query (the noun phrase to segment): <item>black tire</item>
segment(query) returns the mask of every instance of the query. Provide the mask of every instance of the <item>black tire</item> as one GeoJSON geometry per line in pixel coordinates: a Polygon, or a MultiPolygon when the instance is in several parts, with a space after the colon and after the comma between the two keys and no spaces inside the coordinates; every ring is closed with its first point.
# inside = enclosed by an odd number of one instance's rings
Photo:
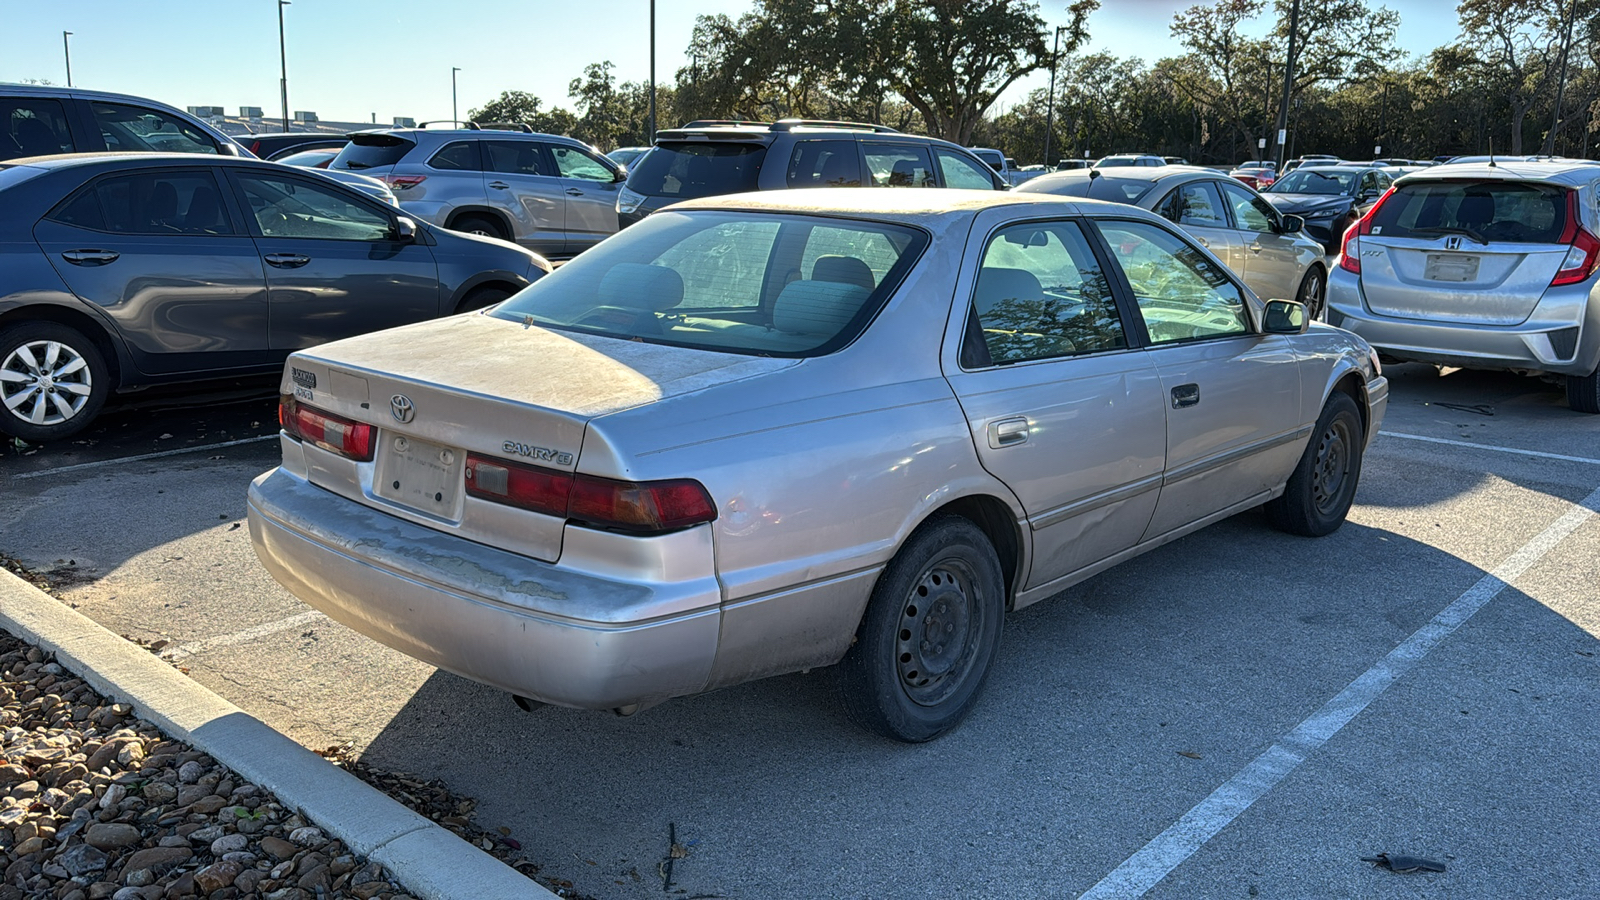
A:
{"type": "Polygon", "coordinates": [[[1566,376],[1566,393],[1569,407],[1575,411],[1591,414],[1600,414],[1600,369],[1585,376],[1566,376]]]}
{"type": "Polygon", "coordinates": [[[499,302],[511,296],[511,292],[499,287],[480,287],[468,293],[459,304],[456,313],[462,313],[481,309],[499,302]]]}
{"type": "Polygon", "coordinates": [[[1326,299],[1327,281],[1326,274],[1320,265],[1313,265],[1303,279],[1296,296],[1297,301],[1306,307],[1309,320],[1318,321],[1322,320],[1326,307],[1326,299]]]}
{"type": "Polygon", "coordinates": [[[53,322],[27,322],[0,330],[0,431],[29,442],[41,443],[66,439],[85,429],[99,412],[111,390],[109,370],[100,351],[88,337],[73,328],[53,322]],[[53,357],[53,365],[45,365],[53,357]]]}
{"type": "Polygon", "coordinates": [[[503,240],[509,240],[509,236],[502,224],[490,216],[481,214],[468,214],[455,219],[450,228],[455,231],[491,237],[503,240]]]}
{"type": "Polygon", "coordinates": [[[973,706],[998,652],[1005,609],[1004,579],[996,552],[984,533],[966,517],[946,516],[932,520],[916,530],[876,582],[854,643],[840,664],[843,705],[854,720],[868,730],[904,742],[929,741],[953,729],[973,706]]]}
{"type": "Polygon", "coordinates": [[[1365,438],[1358,407],[1349,395],[1336,390],[1327,400],[1300,461],[1289,479],[1283,494],[1264,506],[1272,526],[1292,534],[1316,537],[1332,534],[1344,523],[1358,486],[1365,438]]]}

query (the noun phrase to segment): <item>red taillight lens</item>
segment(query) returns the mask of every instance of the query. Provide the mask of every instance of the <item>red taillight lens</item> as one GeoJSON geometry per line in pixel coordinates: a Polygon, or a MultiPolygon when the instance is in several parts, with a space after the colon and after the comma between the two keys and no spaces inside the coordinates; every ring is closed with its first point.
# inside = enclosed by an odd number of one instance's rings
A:
{"type": "Polygon", "coordinates": [[[402,175],[400,176],[390,175],[384,177],[384,181],[394,190],[404,190],[412,188],[426,180],[426,176],[418,175],[402,175]]]}
{"type": "Polygon", "coordinates": [[[348,458],[359,461],[372,460],[374,453],[374,430],[372,426],[332,414],[304,405],[291,395],[282,395],[280,401],[279,420],[283,430],[292,436],[348,458]]]}
{"type": "Polygon", "coordinates": [[[468,453],[466,468],[466,490],[471,496],[567,519],[574,523],[635,533],[659,533],[715,520],[716,511],[705,488],[694,480],[680,479],[636,483],[579,475],[468,453]]]}
{"type": "Polygon", "coordinates": [[[1580,208],[1577,191],[1567,191],[1567,222],[1560,239],[1564,243],[1569,244],[1569,249],[1550,285],[1552,287],[1580,283],[1591,277],[1600,265],[1600,240],[1580,224],[1580,208]]]}
{"type": "Polygon", "coordinates": [[[1360,249],[1359,237],[1370,233],[1372,220],[1385,203],[1395,191],[1391,186],[1365,214],[1348,228],[1342,237],[1341,252],[1338,264],[1340,268],[1358,275],[1361,274],[1360,249]]]}

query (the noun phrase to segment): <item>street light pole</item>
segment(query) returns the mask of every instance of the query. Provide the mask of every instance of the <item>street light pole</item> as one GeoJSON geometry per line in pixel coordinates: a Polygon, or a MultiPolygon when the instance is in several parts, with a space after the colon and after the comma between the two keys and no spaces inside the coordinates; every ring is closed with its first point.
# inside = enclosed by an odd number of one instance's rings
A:
{"type": "Polygon", "coordinates": [[[460,67],[451,67],[452,91],[452,124],[459,124],[457,100],[457,82],[456,73],[462,70],[460,67]]]}
{"type": "Polygon", "coordinates": [[[1298,18],[1300,0],[1291,0],[1287,53],[1284,68],[1283,96],[1277,119],[1277,133],[1274,141],[1279,172],[1282,172],[1285,161],[1285,140],[1290,100],[1295,73],[1298,18]]]}
{"type": "Polygon", "coordinates": [[[63,31],[63,42],[66,70],[66,81],[69,88],[73,86],[70,59],[70,46],[68,40],[69,36],[74,33],[67,31],[63,31]]]}
{"type": "Polygon", "coordinates": [[[1066,26],[1058,26],[1055,31],[1054,51],[1053,49],[1047,104],[1047,117],[1043,159],[1041,163],[1047,167],[1051,167],[1051,146],[1053,134],[1054,90],[1059,60],[1059,53],[1060,35],[1066,26]]]}
{"type": "Polygon", "coordinates": [[[653,145],[657,128],[657,103],[655,66],[656,62],[656,42],[655,37],[656,15],[656,7],[655,0],[650,0],[649,13],[650,17],[649,36],[650,43],[649,54],[650,55],[648,129],[647,142],[653,145]]]}
{"type": "Polygon", "coordinates": [[[289,132],[289,108],[287,96],[286,47],[285,41],[283,8],[291,4],[291,0],[278,0],[278,14],[280,30],[280,54],[281,76],[280,82],[282,122],[283,132],[289,132]]]}

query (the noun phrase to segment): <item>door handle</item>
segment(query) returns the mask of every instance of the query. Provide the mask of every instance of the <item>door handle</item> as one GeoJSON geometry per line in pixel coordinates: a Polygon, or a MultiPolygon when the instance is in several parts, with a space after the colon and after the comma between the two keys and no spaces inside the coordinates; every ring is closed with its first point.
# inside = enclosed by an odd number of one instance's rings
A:
{"type": "Polygon", "coordinates": [[[1254,253],[1258,254],[1263,250],[1262,246],[1258,243],[1254,243],[1248,248],[1254,253]]]}
{"type": "Polygon", "coordinates": [[[83,266],[98,266],[107,264],[118,259],[120,254],[113,251],[87,249],[67,251],[62,253],[63,258],[73,264],[83,266]]]}
{"type": "Polygon", "coordinates": [[[990,422],[987,428],[989,446],[993,449],[999,449],[1024,443],[1027,441],[1030,425],[1029,420],[1025,417],[1013,417],[990,422]]]}
{"type": "Polygon", "coordinates": [[[310,262],[310,257],[293,253],[273,253],[265,255],[264,259],[269,264],[281,268],[297,268],[305,265],[310,262]]]}
{"type": "Polygon", "coordinates": [[[1205,238],[1201,237],[1197,237],[1197,241],[1204,247],[1209,248],[1209,242],[1205,238]]]}
{"type": "Polygon", "coordinates": [[[1195,406],[1199,403],[1200,397],[1199,385],[1195,383],[1190,383],[1176,386],[1171,389],[1172,408],[1177,409],[1195,406]]]}
{"type": "Polygon", "coordinates": [[[496,181],[489,183],[488,187],[495,189],[509,189],[509,185],[501,181],[496,181]]]}
{"type": "Polygon", "coordinates": [[[565,193],[570,196],[583,196],[584,192],[576,188],[570,187],[566,189],[565,193]]]}

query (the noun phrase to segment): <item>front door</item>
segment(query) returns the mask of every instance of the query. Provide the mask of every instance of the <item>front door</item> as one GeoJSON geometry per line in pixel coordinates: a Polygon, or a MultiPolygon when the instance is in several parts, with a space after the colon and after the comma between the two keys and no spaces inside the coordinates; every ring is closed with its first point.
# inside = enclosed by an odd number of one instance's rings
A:
{"type": "Polygon", "coordinates": [[[1130,348],[1128,325],[1117,309],[1103,265],[1077,221],[1056,220],[1007,226],[986,237],[976,228],[969,257],[980,260],[970,294],[958,303],[957,323],[966,318],[957,364],[946,363],[946,374],[965,413],[981,464],[1015,492],[1033,529],[1035,553],[1026,587],[1048,584],[1138,543],[1156,505],[1165,450],[1165,427],[1160,376],[1146,353],[1130,348]]]}
{"type": "Polygon", "coordinates": [[[565,228],[567,239],[565,251],[569,255],[579,253],[617,231],[618,225],[616,203],[620,184],[615,171],[596,157],[578,148],[559,144],[545,144],[545,148],[553,160],[561,179],[566,197],[565,228]]]}
{"type": "Polygon", "coordinates": [[[510,214],[514,225],[514,241],[540,254],[560,257],[567,251],[566,219],[568,202],[565,184],[540,142],[525,140],[486,140],[481,142],[486,162],[484,176],[489,204],[510,214]]]}
{"type": "Polygon", "coordinates": [[[263,263],[252,240],[236,222],[213,172],[205,169],[152,168],[102,177],[70,197],[34,226],[34,236],[64,281],[80,299],[98,307],[115,322],[140,371],[151,374],[214,370],[272,364],[283,356],[269,352],[267,287],[263,263]]]}
{"type": "Polygon", "coordinates": [[[1239,286],[1185,239],[1153,223],[1101,219],[1100,228],[1136,302],[1148,343],[1146,354],[1159,373],[1166,420],[1166,462],[1160,497],[1145,537],[1154,538],[1249,500],[1266,501],[1269,490],[1283,482],[1296,464],[1310,429],[1301,426],[1299,364],[1286,336],[1257,334],[1239,286]]]}
{"type": "Polygon", "coordinates": [[[270,312],[269,343],[275,350],[295,350],[346,337],[434,318],[442,312],[437,269],[430,249],[421,242],[399,240],[395,212],[335,183],[320,184],[318,178],[270,173],[259,167],[230,169],[244,207],[249,212],[256,249],[266,268],[270,312]]]}

